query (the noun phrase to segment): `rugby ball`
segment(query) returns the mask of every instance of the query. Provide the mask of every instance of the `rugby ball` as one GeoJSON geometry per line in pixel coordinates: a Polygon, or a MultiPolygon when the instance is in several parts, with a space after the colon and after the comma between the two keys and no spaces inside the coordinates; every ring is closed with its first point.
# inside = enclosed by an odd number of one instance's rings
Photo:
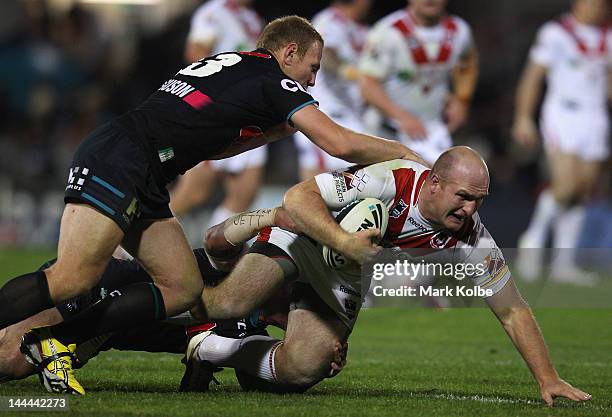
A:
{"type": "MultiPolygon", "coordinates": [[[[348,232],[352,233],[363,230],[378,228],[381,232],[381,237],[385,234],[387,229],[389,217],[388,209],[382,201],[374,198],[365,198],[351,203],[340,210],[335,218],[341,227],[348,232]]],[[[353,261],[346,259],[344,255],[323,244],[322,250],[323,258],[326,264],[330,267],[338,270],[356,266],[353,261]]]]}

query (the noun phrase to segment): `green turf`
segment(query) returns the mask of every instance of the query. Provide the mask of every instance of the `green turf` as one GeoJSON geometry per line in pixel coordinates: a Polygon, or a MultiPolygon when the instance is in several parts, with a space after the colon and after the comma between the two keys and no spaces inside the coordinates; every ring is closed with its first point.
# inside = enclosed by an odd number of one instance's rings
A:
{"type": "MultiPolygon", "coordinates": [[[[218,375],[222,385],[207,394],[180,394],[175,392],[182,373],[182,366],[178,355],[115,352],[103,353],[77,374],[88,391],[87,397],[70,397],[71,415],[232,416],[394,416],[403,415],[426,416],[612,416],[612,309],[543,309],[536,312],[558,370],[565,379],[595,395],[590,403],[576,404],[561,400],[553,412],[540,404],[537,388],[525,366],[491,313],[483,309],[457,309],[446,311],[415,309],[370,309],[362,312],[357,326],[350,340],[349,365],[340,375],[323,383],[302,395],[277,395],[240,392],[232,372],[226,370],[218,375]]],[[[0,280],[42,263],[49,252],[0,251],[1,270],[0,280]]],[[[0,396],[45,395],[36,378],[0,385],[0,396]]]]}

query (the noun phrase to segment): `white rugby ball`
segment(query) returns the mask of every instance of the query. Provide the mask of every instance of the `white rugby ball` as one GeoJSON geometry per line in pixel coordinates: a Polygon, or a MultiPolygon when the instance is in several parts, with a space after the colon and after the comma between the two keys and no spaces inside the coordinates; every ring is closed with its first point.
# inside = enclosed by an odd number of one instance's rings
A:
{"type": "MultiPolygon", "coordinates": [[[[348,232],[352,233],[363,230],[378,228],[381,232],[381,237],[385,234],[387,229],[389,217],[388,209],[382,201],[374,198],[365,198],[351,203],[340,210],[336,216],[336,220],[342,228],[348,232]]],[[[323,244],[322,250],[323,258],[326,264],[332,268],[337,270],[357,266],[354,262],[348,259],[342,254],[323,244]]]]}

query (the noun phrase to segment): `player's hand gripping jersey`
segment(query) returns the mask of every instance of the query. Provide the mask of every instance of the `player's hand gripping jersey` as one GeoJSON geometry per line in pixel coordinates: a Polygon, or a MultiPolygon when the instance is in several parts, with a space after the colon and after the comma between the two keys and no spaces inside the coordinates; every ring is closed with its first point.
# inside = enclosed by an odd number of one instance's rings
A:
{"type": "Polygon", "coordinates": [[[402,249],[444,249],[445,262],[456,263],[484,264],[487,268],[484,274],[472,276],[475,285],[492,290],[493,294],[501,290],[510,277],[510,273],[500,250],[476,213],[464,225],[458,232],[453,233],[440,226],[434,225],[424,218],[418,208],[419,195],[430,169],[414,161],[394,160],[364,167],[354,166],[347,170],[321,174],[315,177],[323,199],[331,210],[339,210],[351,202],[368,197],[377,198],[385,203],[389,211],[389,223],[385,240],[402,249]]]}
{"type": "Polygon", "coordinates": [[[259,146],[292,133],[289,123],[293,113],[307,105],[317,103],[300,84],[285,75],[274,57],[266,49],[252,52],[230,52],[218,54],[194,63],[181,70],[171,79],[166,81],[142,105],[119,118],[118,122],[134,137],[144,145],[157,164],[161,163],[163,176],[167,182],[203,160],[225,158],[259,146]]]}

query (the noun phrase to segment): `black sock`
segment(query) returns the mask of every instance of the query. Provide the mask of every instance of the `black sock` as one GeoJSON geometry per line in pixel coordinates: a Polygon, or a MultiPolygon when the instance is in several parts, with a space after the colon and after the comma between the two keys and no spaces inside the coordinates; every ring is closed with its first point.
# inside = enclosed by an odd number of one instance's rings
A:
{"type": "Polygon", "coordinates": [[[11,280],[4,285],[0,290],[0,329],[2,329],[19,322],[33,315],[50,308],[54,305],[51,299],[46,276],[43,270],[39,270],[34,272],[22,275],[11,280]]]}
{"type": "Polygon", "coordinates": [[[51,326],[51,332],[53,336],[66,345],[73,343],[79,343],[101,334],[125,330],[157,320],[162,320],[166,318],[166,313],[161,291],[152,283],[137,283],[113,291],[114,295],[108,296],[67,321],[51,326]]]}
{"type": "Polygon", "coordinates": [[[164,352],[184,354],[189,340],[184,326],[180,325],[163,322],[155,322],[126,331],[114,333],[107,342],[103,346],[104,349],[112,349],[128,351],[164,352]]]}

